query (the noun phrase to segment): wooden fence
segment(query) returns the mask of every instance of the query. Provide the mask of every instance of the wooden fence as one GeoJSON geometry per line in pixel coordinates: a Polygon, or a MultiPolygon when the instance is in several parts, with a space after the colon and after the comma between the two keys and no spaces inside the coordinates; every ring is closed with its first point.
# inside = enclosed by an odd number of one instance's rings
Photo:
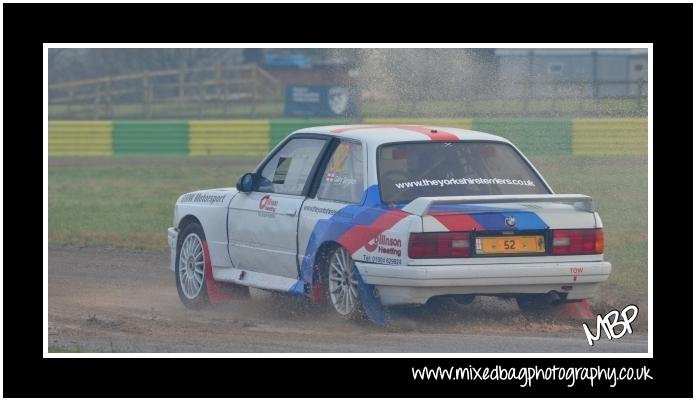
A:
{"type": "Polygon", "coordinates": [[[65,105],[67,115],[71,114],[71,107],[92,105],[95,118],[113,118],[113,105],[118,104],[129,104],[142,106],[141,114],[147,118],[152,117],[152,106],[156,103],[198,104],[201,113],[205,103],[212,101],[226,109],[233,102],[250,104],[250,117],[256,117],[256,104],[261,101],[282,99],[282,84],[266,71],[254,64],[244,65],[224,65],[218,64],[213,66],[154,71],[51,84],[48,89],[49,105],[65,105]]]}

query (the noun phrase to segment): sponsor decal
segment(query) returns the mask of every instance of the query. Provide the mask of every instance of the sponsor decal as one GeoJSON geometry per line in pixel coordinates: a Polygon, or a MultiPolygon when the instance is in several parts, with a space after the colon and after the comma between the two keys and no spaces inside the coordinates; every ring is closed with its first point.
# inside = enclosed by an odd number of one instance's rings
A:
{"type": "Polygon", "coordinates": [[[325,180],[327,182],[336,185],[353,185],[357,183],[357,180],[346,175],[339,175],[332,173],[327,173],[325,180]]]}
{"type": "Polygon", "coordinates": [[[377,251],[377,253],[384,254],[393,255],[401,258],[401,248],[402,244],[401,239],[390,237],[384,234],[380,234],[375,237],[369,241],[364,246],[367,251],[371,253],[377,251]]]}
{"type": "Polygon", "coordinates": [[[303,206],[303,211],[334,216],[345,218],[353,218],[355,214],[347,212],[341,210],[337,210],[329,208],[320,207],[308,205],[303,206]]]}
{"type": "Polygon", "coordinates": [[[258,217],[272,218],[275,218],[275,213],[278,205],[278,201],[271,198],[270,194],[265,194],[260,200],[259,205],[258,217]]]}
{"type": "Polygon", "coordinates": [[[303,209],[304,211],[322,214],[327,214],[332,215],[337,214],[338,210],[328,208],[324,208],[313,206],[306,205],[303,209]]]}
{"type": "Polygon", "coordinates": [[[273,200],[269,194],[265,194],[260,200],[259,205],[259,209],[264,211],[271,212],[275,212],[277,208],[278,202],[277,200],[273,200]]]}
{"type": "Polygon", "coordinates": [[[369,263],[381,264],[392,265],[403,265],[401,258],[395,258],[387,257],[379,255],[375,255],[363,254],[362,257],[363,261],[369,263]]]}
{"type": "Polygon", "coordinates": [[[272,212],[264,212],[266,211],[259,210],[257,213],[259,217],[270,218],[275,218],[276,216],[276,214],[272,212]]]}
{"type": "Polygon", "coordinates": [[[534,187],[535,185],[532,180],[526,180],[494,178],[479,178],[463,177],[461,178],[437,179],[423,179],[411,181],[400,182],[394,184],[397,189],[403,189],[421,187],[439,187],[455,185],[505,185],[528,186],[534,187]]]}
{"type": "Polygon", "coordinates": [[[208,203],[212,204],[219,203],[223,202],[227,194],[217,195],[205,193],[188,193],[181,197],[180,203],[208,203]]]}

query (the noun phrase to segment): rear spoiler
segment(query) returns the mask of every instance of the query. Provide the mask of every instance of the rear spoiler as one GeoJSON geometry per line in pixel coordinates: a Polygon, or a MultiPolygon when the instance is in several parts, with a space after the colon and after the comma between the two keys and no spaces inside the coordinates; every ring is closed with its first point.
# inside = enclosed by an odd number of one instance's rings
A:
{"type": "Polygon", "coordinates": [[[522,202],[545,203],[561,202],[562,203],[572,203],[578,209],[590,212],[594,212],[593,200],[590,196],[578,194],[544,194],[542,195],[494,195],[472,196],[429,197],[420,197],[415,199],[406,205],[402,210],[415,215],[422,216],[426,214],[433,205],[448,204],[476,204],[499,203],[517,203],[522,202]]]}

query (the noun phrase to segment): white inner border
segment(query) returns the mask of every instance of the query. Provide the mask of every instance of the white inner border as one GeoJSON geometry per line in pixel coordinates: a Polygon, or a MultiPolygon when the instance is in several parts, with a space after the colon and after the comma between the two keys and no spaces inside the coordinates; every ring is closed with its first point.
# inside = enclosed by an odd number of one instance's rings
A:
{"type": "MultiPolygon", "coordinates": [[[[230,357],[253,358],[362,358],[366,357],[375,358],[389,357],[394,358],[588,358],[653,358],[653,304],[652,294],[653,272],[653,117],[652,109],[653,101],[653,43],[647,43],[517,43],[459,43],[433,44],[381,43],[377,44],[363,43],[336,44],[326,43],[193,43],[150,43],[144,44],[122,43],[43,43],[43,224],[43,358],[88,358],[92,357],[137,358],[157,357],[164,358],[225,358],[230,357]],[[48,353],[48,174],[48,48],[580,48],[584,49],[617,48],[648,48],[648,54],[648,353],[456,353],[265,353],[48,353]]],[[[578,324],[578,331],[582,333],[582,327],[578,324]]],[[[696,253],[696,239],[694,250],[696,253]]]]}

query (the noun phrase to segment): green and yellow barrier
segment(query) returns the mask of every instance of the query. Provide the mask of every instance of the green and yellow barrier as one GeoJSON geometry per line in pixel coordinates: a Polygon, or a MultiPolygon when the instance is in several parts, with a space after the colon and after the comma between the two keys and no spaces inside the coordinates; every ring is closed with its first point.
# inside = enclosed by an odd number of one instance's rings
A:
{"type": "Polygon", "coordinates": [[[198,121],[189,121],[189,138],[188,147],[189,155],[240,155],[261,156],[267,153],[269,148],[269,121],[265,120],[200,120],[198,121]]]}
{"type": "Polygon", "coordinates": [[[114,121],[113,126],[113,155],[188,155],[188,121],[166,120],[164,121],[114,121]]]}
{"type": "Polygon", "coordinates": [[[324,119],[230,120],[189,120],[133,121],[49,121],[48,132],[49,156],[170,155],[262,156],[293,131],[306,127],[341,124],[419,124],[477,130],[501,136],[516,144],[524,153],[534,155],[573,155],[590,156],[647,155],[647,118],[588,118],[570,119],[552,118],[464,119],[370,118],[363,121],[352,121],[324,119]]]}
{"type": "Polygon", "coordinates": [[[512,142],[524,153],[530,155],[572,155],[571,122],[566,119],[525,119],[474,119],[472,129],[504,137],[512,142]]]}
{"type": "Polygon", "coordinates": [[[49,121],[48,126],[48,155],[52,157],[55,156],[108,156],[112,155],[112,123],[109,121],[49,121]]]}
{"type": "Polygon", "coordinates": [[[646,118],[613,118],[593,119],[586,118],[572,120],[573,142],[573,155],[592,156],[635,155],[647,155],[648,137],[648,124],[646,118]]]}

